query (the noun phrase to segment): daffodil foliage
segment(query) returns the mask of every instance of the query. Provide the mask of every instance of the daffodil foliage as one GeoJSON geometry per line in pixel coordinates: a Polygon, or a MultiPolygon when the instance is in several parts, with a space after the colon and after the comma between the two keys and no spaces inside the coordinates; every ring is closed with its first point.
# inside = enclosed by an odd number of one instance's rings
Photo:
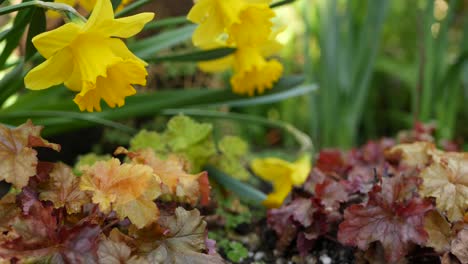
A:
{"type": "Polygon", "coordinates": [[[86,162],[82,162],[76,170],[63,163],[42,162],[37,157],[35,147],[45,147],[60,150],[60,146],[46,141],[40,137],[40,128],[29,122],[15,129],[0,126],[0,151],[2,155],[3,167],[2,179],[12,184],[12,190],[0,199],[0,263],[181,263],[223,263],[222,259],[214,250],[207,237],[206,222],[195,207],[210,203],[210,186],[205,172],[194,174],[187,173],[185,163],[179,158],[175,157],[162,158],[151,149],[129,152],[122,148],[116,152],[128,154],[129,159],[123,162],[116,158],[101,156],[88,157],[86,162]],[[77,176],[74,171],[78,171],[82,176],[77,176]]]}

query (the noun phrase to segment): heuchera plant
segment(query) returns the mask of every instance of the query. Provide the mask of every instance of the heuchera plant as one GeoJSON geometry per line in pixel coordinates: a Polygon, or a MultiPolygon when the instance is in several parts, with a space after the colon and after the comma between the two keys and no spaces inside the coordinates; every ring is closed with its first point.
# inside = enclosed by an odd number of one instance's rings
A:
{"type": "Polygon", "coordinates": [[[355,255],[364,256],[365,261],[373,263],[376,246],[382,250],[387,263],[400,263],[406,256],[417,255],[418,246],[432,251],[434,256],[439,256],[444,263],[468,263],[467,245],[468,215],[468,154],[438,150],[431,142],[410,142],[398,145],[392,140],[385,139],[378,141],[372,141],[360,148],[345,152],[337,150],[324,150],[319,153],[315,166],[305,184],[293,192],[290,200],[278,209],[269,210],[267,218],[269,226],[277,235],[277,249],[284,252],[293,242],[301,255],[307,255],[320,237],[335,240],[345,246],[352,246],[365,254],[355,255]]]}
{"type": "Polygon", "coordinates": [[[0,200],[0,263],[156,263],[185,263],[189,258],[192,263],[223,263],[222,259],[214,250],[212,241],[207,240],[206,223],[195,206],[208,203],[210,195],[210,187],[206,172],[191,174],[187,172],[182,160],[174,156],[163,160],[151,149],[140,149],[130,152],[122,148],[115,152],[127,154],[129,158],[124,163],[114,157],[78,167],[81,176],[76,176],[72,168],[62,163],[39,162],[35,147],[47,147],[59,151],[61,146],[46,141],[40,137],[41,128],[29,122],[14,129],[0,126],[0,151],[2,158],[0,164],[2,171],[0,178],[12,184],[12,190],[0,200]]]}

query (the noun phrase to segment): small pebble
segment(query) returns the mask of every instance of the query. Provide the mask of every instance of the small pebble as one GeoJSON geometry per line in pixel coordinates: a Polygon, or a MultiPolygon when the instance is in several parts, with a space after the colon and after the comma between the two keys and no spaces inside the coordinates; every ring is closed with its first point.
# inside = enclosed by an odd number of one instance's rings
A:
{"type": "Polygon", "coordinates": [[[320,256],[320,261],[324,264],[331,264],[332,260],[329,256],[325,255],[321,255],[323,256],[320,256]]]}
{"type": "Polygon", "coordinates": [[[256,261],[258,261],[264,258],[265,254],[264,252],[257,252],[256,254],[255,252],[254,259],[256,261]]]}

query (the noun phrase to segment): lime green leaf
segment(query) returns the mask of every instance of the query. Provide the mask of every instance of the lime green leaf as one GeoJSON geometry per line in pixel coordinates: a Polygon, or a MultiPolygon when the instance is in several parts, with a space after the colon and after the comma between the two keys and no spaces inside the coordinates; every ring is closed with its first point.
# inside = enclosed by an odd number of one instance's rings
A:
{"type": "Polygon", "coordinates": [[[226,155],[231,156],[240,157],[248,153],[248,145],[245,141],[238,137],[234,136],[225,136],[219,141],[218,146],[221,152],[226,155]]]}
{"type": "Polygon", "coordinates": [[[191,146],[205,139],[210,136],[213,128],[211,124],[204,124],[198,123],[189,117],[180,115],[171,119],[168,124],[166,133],[169,145],[173,150],[178,151],[186,149],[191,146]]]}
{"type": "Polygon", "coordinates": [[[207,164],[209,159],[216,154],[216,150],[214,142],[210,136],[202,141],[187,148],[178,152],[177,153],[185,158],[192,165],[191,172],[200,172],[203,166],[207,164]]]}
{"type": "Polygon", "coordinates": [[[238,137],[232,136],[224,136],[218,143],[218,147],[222,154],[217,157],[215,163],[216,167],[217,167],[231,176],[237,179],[242,180],[246,180],[250,177],[250,173],[245,169],[244,164],[245,166],[244,158],[248,152],[248,145],[245,141],[238,137]]]}
{"type": "Polygon", "coordinates": [[[98,155],[94,153],[91,153],[87,154],[78,156],[78,160],[75,165],[73,170],[77,175],[81,175],[82,173],[82,168],[84,168],[88,166],[92,166],[95,163],[99,161],[105,161],[109,160],[113,157],[109,155],[98,155]]]}
{"type": "Polygon", "coordinates": [[[130,150],[135,150],[147,148],[150,148],[157,152],[164,152],[166,149],[166,144],[164,138],[164,136],[157,132],[153,131],[141,130],[138,134],[133,137],[130,142],[130,150]]]}

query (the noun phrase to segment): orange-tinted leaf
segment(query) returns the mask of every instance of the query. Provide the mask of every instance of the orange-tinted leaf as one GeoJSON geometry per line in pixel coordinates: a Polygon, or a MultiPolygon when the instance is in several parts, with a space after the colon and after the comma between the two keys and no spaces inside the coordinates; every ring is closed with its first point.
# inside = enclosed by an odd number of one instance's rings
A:
{"type": "Polygon", "coordinates": [[[427,232],[429,236],[428,242],[427,242],[426,246],[434,248],[438,252],[444,252],[449,251],[450,247],[450,242],[453,238],[450,222],[449,224],[446,219],[437,211],[433,210],[426,215],[424,223],[424,228],[427,232]]]}
{"type": "Polygon", "coordinates": [[[0,199],[0,233],[8,230],[9,228],[8,227],[15,218],[19,217],[19,216],[21,212],[20,208],[17,207],[16,201],[16,197],[13,193],[9,193],[0,199]]]}
{"type": "Polygon", "coordinates": [[[127,217],[136,225],[140,228],[156,220],[159,214],[158,209],[153,201],[161,194],[159,178],[153,174],[152,168],[148,166],[139,164],[121,164],[118,159],[114,158],[108,161],[101,161],[97,162],[92,166],[84,170],[80,183],[80,189],[92,192],[92,199],[94,203],[98,204],[100,209],[104,212],[108,212],[112,209],[116,211],[120,219],[127,217]]]}
{"type": "Polygon", "coordinates": [[[69,214],[80,212],[82,205],[91,202],[87,194],[79,189],[79,179],[73,173],[72,169],[68,166],[62,163],[56,163],[50,175],[50,179],[44,191],[40,193],[39,198],[42,200],[48,200],[53,203],[55,208],[65,207],[69,214]]]}
{"type": "Polygon", "coordinates": [[[204,206],[208,206],[210,202],[211,198],[210,197],[211,186],[209,181],[208,174],[209,173],[205,172],[198,178],[199,187],[200,191],[200,205],[204,206]]]}
{"type": "Polygon", "coordinates": [[[421,168],[425,166],[429,163],[430,159],[430,153],[435,150],[434,144],[427,142],[416,142],[409,144],[400,144],[388,150],[385,154],[388,160],[392,161],[397,162],[403,166],[412,168],[415,167],[421,168]]]}
{"type": "MultiPolygon", "coordinates": [[[[126,153],[134,160],[132,161],[150,166],[155,174],[159,176],[163,184],[162,191],[164,194],[168,194],[177,197],[177,199],[195,205],[199,199],[200,195],[200,184],[198,179],[205,174],[204,172],[197,174],[190,174],[187,172],[186,163],[180,158],[178,156],[172,155],[165,159],[161,159],[155,155],[154,151],[150,149],[145,149],[134,152],[125,152],[124,148],[119,148],[119,153],[126,153]]],[[[206,190],[203,190],[206,194],[206,190]]]]}
{"type": "Polygon", "coordinates": [[[423,170],[420,175],[423,179],[423,183],[421,189],[421,194],[425,196],[435,197],[437,208],[446,213],[449,220],[453,222],[463,219],[465,213],[468,208],[468,154],[460,154],[462,153],[453,154],[445,153],[447,154],[433,155],[434,163],[423,170]]]}
{"type": "Polygon", "coordinates": [[[48,147],[58,151],[61,147],[59,145],[50,143],[44,140],[40,136],[40,132],[43,127],[33,125],[29,119],[26,123],[16,128],[11,129],[5,126],[0,126],[0,180],[4,180],[13,184],[13,186],[19,189],[27,185],[29,178],[36,174],[36,166],[38,162],[37,157],[37,152],[32,147],[40,146],[41,147],[48,147]]]}

